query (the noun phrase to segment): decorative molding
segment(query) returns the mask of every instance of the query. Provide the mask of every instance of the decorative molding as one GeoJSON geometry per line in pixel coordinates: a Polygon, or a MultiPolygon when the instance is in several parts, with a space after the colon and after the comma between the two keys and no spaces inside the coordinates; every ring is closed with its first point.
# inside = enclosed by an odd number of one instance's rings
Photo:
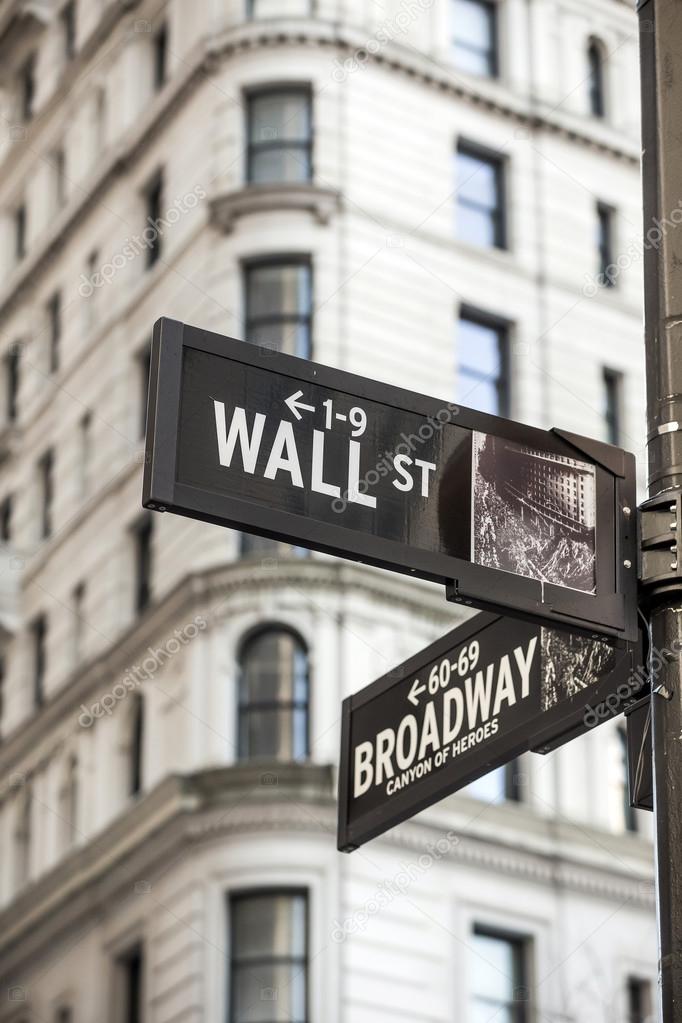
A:
{"type": "MultiPolygon", "coordinates": [[[[29,887],[0,913],[0,958],[6,978],[16,974],[47,952],[62,935],[103,918],[139,885],[153,886],[156,875],[165,875],[183,850],[197,854],[200,848],[235,835],[283,833],[334,838],[336,826],[333,767],[308,764],[244,764],[168,778],[118,818],[109,828],[29,887]],[[275,772],[278,785],[263,784],[263,776],[275,772]]],[[[655,905],[651,873],[629,874],[617,861],[611,869],[573,857],[559,836],[545,849],[520,848],[495,836],[484,838],[468,830],[451,828],[460,840],[439,856],[439,862],[459,864],[548,887],[630,904],[648,911],[655,905]]],[[[446,823],[427,822],[422,816],[391,831],[375,842],[417,856],[433,854],[434,845],[445,833],[446,823]]],[[[583,830],[581,856],[586,850],[583,830]]]]}
{"type": "Polygon", "coordinates": [[[252,214],[275,211],[309,212],[320,225],[327,225],[342,203],[339,191],[327,188],[323,188],[311,183],[297,184],[269,185],[252,185],[233,192],[215,195],[210,201],[210,218],[224,233],[231,233],[234,229],[237,219],[252,214]]]}

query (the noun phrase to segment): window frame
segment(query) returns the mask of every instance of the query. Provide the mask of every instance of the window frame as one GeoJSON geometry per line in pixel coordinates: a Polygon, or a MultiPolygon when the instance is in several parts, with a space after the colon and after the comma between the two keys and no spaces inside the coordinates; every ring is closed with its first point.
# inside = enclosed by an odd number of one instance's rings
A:
{"type": "Polygon", "coordinates": [[[153,66],[153,92],[158,94],[168,82],[169,29],[168,22],[164,20],[153,33],[152,40],[153,66]]]}
{"type": "Polygon", "coordinates": [[[31,639],[33,695],[33,707],[37,710],[43,707],[45,703],[45,680],[47,672],[47,659],[48,619],[46,613],[42,612],[33,618],[29,627],[31,639]]]}
{"type": "Polygon", "coordinates": [[[589,113],[591,117],[600,120],[605,120],[607,115],[606,74],[604,44],[596,36],[591,36],[588,41],[586,50],[588,70],[588,81],[589,113]]]}
{"type": "MultiPolygon", "coordinates": [[[[457,323],[459,327],[463,320],[494,330],[497,334],[500,356],[500,375],[496,385],[496,389],[498,397],[498,410],[496,415],[507,418],[511,416],[513,393],[511,375],[511,361],[510,352],[511,346],[512,322],[501,316],[486,311],[467,303],[459,305],[457,323]]],[[[457,352],[457,371],[459,379],[461,364],[458,345],[457,352]]],[[[490,379],[485,376],[480,379],[490,379]]]]}
{"type": "Polygon", "coordinates": [[[456,143],[455,154],[456,159],[455,198],[457,214],[462,205],[481,211],[479,206],[470,202],[463,202],[460,192],[460,186],[458,170],[459,158],[462,155],[494,166],[495,176],[495,188],[497,201],[494,211],[490,214],[494,229],[494,242],[490,245],[482,245],[461,237],[457,231],[457,241],[485,250],[491,249],[503,251],[510,251],[509,222],[509,206],[507,192],[508,166],[509,159],[506,155],[466,138],[459,138],[456,143]]]}
{"type": "Polygon", "coordinates": [[[66,64],[70,62],[77,56],[77,4],[76,0],[68,0],[63,5],[59,13],[59,21],[62,34],[63,48],[63,58],[66,64]]]}
{"type": "Polygon", "coordinates": [[[275,620],[260,623],[242,637],[237,651],[236,722],[236,760],[240,763],[266,762],[303,763],[309,761],[311,750],[311,693],[312,665],[310,647],[298,630],[286,623],[275,620]],[[244,659],[249,647],[260,639],[272,633],[288,635],[306,655],[306,702],[294,700],[283,701],[279,700],[254,701],[242,702],[242,686],[244,659]],[[279,759],[276,754],[257,756],[242,748],[242,721],[256,711],[274,711],[279,715],[283,711],[291,714],[292,726],[294,712],[302,709],[305,713],[305,753],[291,761],[279,759]]]}
{"type": "Polygon", "coordinates": [[[154,524],[151,512],[145,512],[133,525],[131,530],[133,539],[135,564],[134,565],[134,611],[136,615],[140,616],[149,608],[153,600],[153,586],[152,582],[153,570],[153,548],[154,524]],[[143,543],[146,544],[146,557],[143,557],[143,543]],[[142,540],[146,536],[146,541],[142,540]]]}
{"type": "Polygon", "coordinates": [[[28,213],[26,201],[22,200],[14,209],[13,223],[14,229],[14,257],[17,264],[21,263],[26,257],[28,253],[27,235],[28,225],[28,213]]]}
{"type": "Polygon", "coordinates": [[[310,82],[296,82],[269,83],[246,89],[244,93],[245,125],[245,179],[247,186],[269,188],[310,184],[314,181],[315,171],[314,159],[315,129],[313,91],[310,82]],[[280,139],[262,142],[253,142],[251,137],[253,122],[253,103],[266,95],[298,94],[306,99],[308,133],[306,141],[280,139]],[[307,175],[303,180],[294,182],[288,181],[258,182],[253,179],[254,152],[295,147],[307,153],[307,175]]]}
{"type": "Polygon", "coordinates": [[[157,169],[147,181],[142,190],[143,199],[145,206],[145,230],[150,226],[154,229],[155,235],[153,242],[147,245],[145,267],[149,272],[163,257],[163,234],[156,227],[156,223],[163,219],[162,215],[165,181],[164,169],[162,167],[157,169]]]}
{"type": "Polygon", "coordinates": [[[604,418],[607,432],[607,442],[616,446],[620,446],[622,437],[623,415],[624,402],[623,397],[624,376],[623,372],[608,366],[602,366],[602,378],[604,390],[605,408],[604,418]]]}
{"type": "Polygon", "coordinates": [[[63,334],[63,309],[62,294],[60,289],[56,289],[46,303],[46,310],[48,321],[48,340],[49,344],[48,359],[48,368],[50,375],[58,372],[60,365],[60,345],[63,334]]]}
{"type": "Polygon", "coordinates": [[[249,342],[252,327],[275,326],[308,326],[308,351],[304,358],[313,359],[314,347],[314,322],[315,318],[314,275],[312,256],[307,253],[278,253],[271,256],[265,255],[252,257],[242,260],[241,268],[244,339],[249,342]],[[303,315],[283,314],[254,316],[250,314],[249,288],[250,276],[256,271],[274,267],[287,267],[306,268],[308,276],[308,288],[309,308],[307,313],[303,315]]]}
{"type": "MultiPolygon", "coordinates": [[[[482,937],[504,942],[515,947],[518,954],[521,968],[519,977],[512,978],[512,995],[519,990],[525,990],[530,996],[530,975],[531,969],[530,958],[533,941],[532,937],[526,934],[503,927],[492,926],[473,920],[471,932],[472,937],[482,937]]],[[[530,997],[519,1001],[514,998],[508,1003],[503,1003],[502,1007],[509,1009],[514,1023],[531,1023],[534,1016],[534,1011],[530,997]]],[[[471,985],[469,993],[472,1004],[481,997],[471,985]]],[[[499,1005],[491,999],[490,1005],[499,1005]]]]}
{"type": "Polygon", "coordinates": [[[240,888],[229,891],[226,898],[228,923],[229,977],[228,1023],[234,1023],[237,1009],[235,996],[236,988],[235,978],[239,966],[256,963],[265,964],[288,964],[294,966],[301,961],[298,956],[279,957],[266,957],[238,962],[235,956],[234,923],[234,907],[236,903],[263,898],[285,897],[290,898],[303,898],[305,905],[305,946],[303,959],[305,982],[305,1016],[303,1021],[297,1020],[293,1023],[311,1023],[311,1003],[310,980],[311,959],[310,955],[311,899],[310,889],[304,886],[276,886],[240,888]]]}
{"type": "MultiPolygon", "coordinates": [[[[500,14],[498,0],[470,0],[479,6],[488,10],[490,19],[490,39],[488,69],[485,73],[472,72],[458,66],[456,50],[458,46],[471,52],[476,52],[458,42],[456,31],[456,16],[455,20],[455,29],[452,33],[450,44],[453,63],[457,70],[464,74],[470,74],[480,78],[496,80],[500,78],[500,14]]],[[[451,7],[453,14],[458,0],[454,0],[451,7]]]]}
{"type": "Polygon", "coordinates": [[[49,540],[53,534],[54,530],[53,514],[54,508],[54,483],[55,449],[51,447],[43,452],[38,462],[38,468],[41,492],[40,497],[40,527],[39,540],[44,541],[49,540]]]}
{"type": "Polygon", "coordinates": [[[598,266],[597,277],[599,282],[603,288],[615,288],[617,283],[617,270],[614,259],[616,215],[615,207],[601,200],[597,200],[595,209],[597,221],[598,238],[597,243],[598,266]],[[609,273],[609,267],[614,267],[615,272],[609,273]]]}

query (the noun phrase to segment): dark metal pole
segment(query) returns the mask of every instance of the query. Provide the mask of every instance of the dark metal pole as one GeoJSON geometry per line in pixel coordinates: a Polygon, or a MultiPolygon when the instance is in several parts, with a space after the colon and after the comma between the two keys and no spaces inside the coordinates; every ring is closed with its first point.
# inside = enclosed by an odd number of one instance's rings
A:
{"type": "Polygon", "coordinates": [[[682,767],[682,693],[679,652],[682,648],[682,572],[678,566],[678,536],[682,534],[682,239],[682,151],[682,0],[639,0],[641,66],[644,208],[644,252],[649,500],[642,509],[642,532],[653,539],[654,552],[643,555],[642,587],[643,603],[649,615],[652,647],[664,654],[662,666],[653,681],[655,691],[652,697],[654,801],[656,831],[657,895],[660,953],[659,976],[663,1023],[682,1023],[682,767]]]}

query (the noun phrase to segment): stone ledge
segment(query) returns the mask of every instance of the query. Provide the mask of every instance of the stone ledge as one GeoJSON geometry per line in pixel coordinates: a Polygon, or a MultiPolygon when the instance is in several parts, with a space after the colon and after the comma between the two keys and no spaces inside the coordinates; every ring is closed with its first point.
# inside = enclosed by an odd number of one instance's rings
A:
{"type": "Polygon", "coordinates": [[[332,189],[320,187],[310,183],[275,185],[251,185],[233,192],[214,196],[210,201],[210,220],[227,234],[232,232],[238,219],[245,216],[267,212],[293,211],[310,213],[320,225],[326,225],[341,205],[340,193],[332,189]]]}

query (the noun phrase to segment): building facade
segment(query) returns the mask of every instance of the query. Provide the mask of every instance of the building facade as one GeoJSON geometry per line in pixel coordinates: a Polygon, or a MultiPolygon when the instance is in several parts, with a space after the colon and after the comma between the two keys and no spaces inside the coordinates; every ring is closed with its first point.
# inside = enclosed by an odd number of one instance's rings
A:
{"type": "Polygon", "coordinates": [[[621,444],[642,458],[644,443],[638,111],[637,30],[633,4],[618,0],[216,0],[0,0],[0,521],[2,570],[0,704],[0,1022],[5,1023],[383,1023],[388,1020],[541,1023],[644,1023],[652,1014],[656,967],[651,821],[627,808],[621,723],[612,721],[544,759],[530,754],[347,857],[335,851],[335,792],[341,700],[453,626],[462,616],[436,587],[169,515],[143,515],[140,502],[150,329],[161,314],[430,394],[548,428],[554,425],[621,444]]]}

